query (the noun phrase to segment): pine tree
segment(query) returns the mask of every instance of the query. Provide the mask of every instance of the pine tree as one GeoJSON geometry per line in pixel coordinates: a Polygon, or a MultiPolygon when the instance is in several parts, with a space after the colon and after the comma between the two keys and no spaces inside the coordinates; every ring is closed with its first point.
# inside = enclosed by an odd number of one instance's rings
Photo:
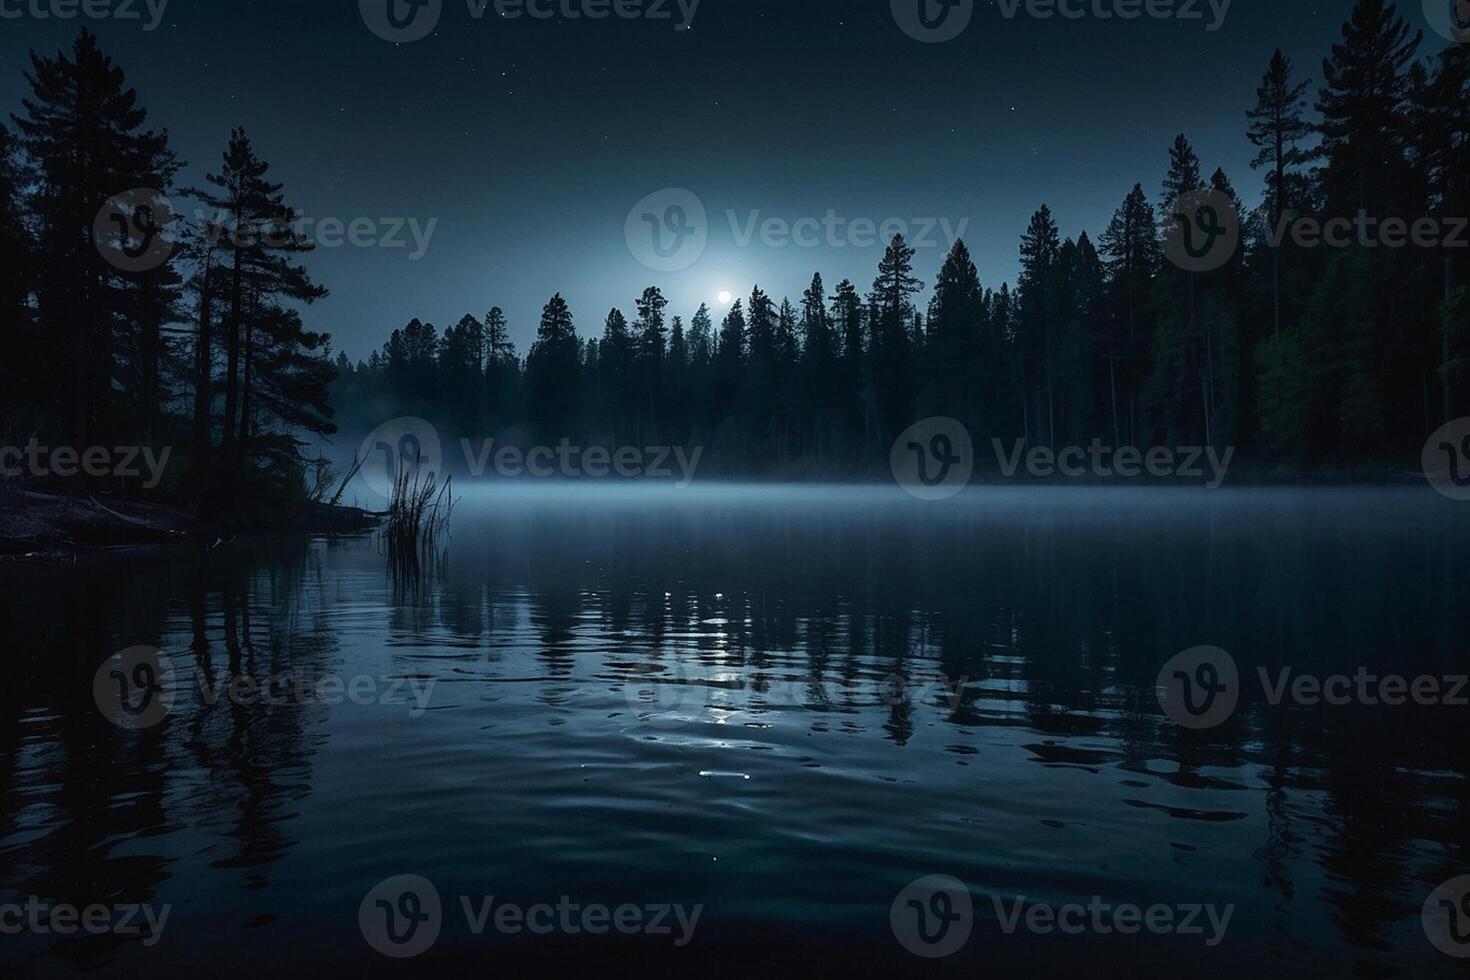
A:
{"type": "Polygon", "coordinates": [[[815,274],[808,289],[803,293],[799,324],[801,334],[800,387],[805,414],[810,423],[810,440],[818,460],[823,459],[838,436],[841,419],[841,373],[839,361],[839,341],[828,307],[824,283],[820,274],[815,274]]]}
{"type": "Polygon", "coordinates": [[[1203,189],[1205,185],[1202,177],[1200,161],[1185,135],[1179,133],[1169,150],[1169,168],[1163,184],[1160,212],[1166,232],[1172,219],[1172,209],[1181,195],[1203,189]]]}
{"type": "MultiPolygon", "coordinates": [[[[1242,302],[1248,289],[1248,271],[1245,254],[1238,252],[1227,264],[1206,279],[1203,285],[1203,299],[1199,326],[1203,333],[1209,426],[1215,444],[1238,444],[1242,428],[1243,377],[1248,369],[1244,362],[1245,351],[1254,344],[1255,337],[1242,338],[1242,302]]],[[[1217,168],[1210,180],[1210,187],[1230,201],[1237,214],[1244,214],[1243,204],[1223,168],[1217,168]]]]}
{"type": "Polygon", "coordinates": [[[648,433],[654,433],[659,422],[663,394],[663,371],[666,354],[667,334],[665,323],[666,300],[658,288],[648,287],[636,303],[638,314],[638,358],[642,392],[638,416],[645,421],[648,433]]]}
{"type": "MultiPolygon", "coordinates": [[[[1118,390],[1118,395],[1128,406],[1128,440],[1136,446],[1140,367],[1151,355],[1152,325],[1148,311],[1152,308],[1153,281],[1161,260],[1155,215],[1140,184],[1135,184],[1100,239],[1101,251],[1105,258],[1109,286],[1114,298],[1114,328],[1109,335],[1110,385],[1118,390]]],[[[1115,432],[1115,444],[1122,442],[1115,432]]]]}
{"type": "Polygon", "coordinates": [[[648,287],[636,303],[638,314],[639,356],[647,365],[661,365],[666,352],[666,340],[665,313],[668,304],[658,287],[648,287]]]}
{"type": "Polygon", "coordinates": [[[670,371],[683,372],[688,367],[688,344],[682,316],[675,316],[671,323],[667,365],[670,371]]]}
{"type": "Polygon", "coordinates": [[[741,300],[736,300],[722,322],[715,362],[715,404],[719,407],[718,416],[722,416],[730,411],[741,383],[746,365],[747,349],[747,328],[741,300]]]}
{"type": "MultiPolygon", "coordinates": [[[[1273,231],[1279,234],[1283,227],[1284,217],[1295,204],[1301,193],[1293,187],[1302,180],[1295,172],[1309,160],[1308,152],[1299,146],[1310,134],[1311,128],[1302,114],[1308,82],[1294,83],[1292,63],[1277,49],[1257,91],[1257,106],[1246,113],[1249,120],[1248,139],[1260,150],[1252,162],[1253,170],[1268,166],[1266,205],[1273,231]]],[[[1272,249],[1273,279],[1273,328],[1278,334],[1281,328],[1281,244],[1272,249]]]]}
{"type": "Polygon", "coordinates": [[[1010,439],[1029,435],[1026,407],[1026,394],[1019,340],[1019,319],[1016,299],[1008,283],[1002,283],[989,302],[991,344],[1003,353],[991,375],[1002,382],[996,386],[996,390],[1003,393],[1004,414],[1008,420],[1001,434],[1010,439]]]}
{"type": "Polygon", "coordinates": [[[795,309],[788,298],[784,298],[778,310],[775,334],[775,368],[773,400],[769,410],[776,420],[776,458],[782,466],[788,463],[791,450],[793,424],[801,408],[797,388],[799,373],[800,343],[797,335],[798,319],[795,309]]]}
{"type": "Polygon", "coordinates": [[[902,235],[897,235],[889,244],[880,263],[877,277],[873,287],[873,297],[881,315],[885,317],[893,317],[900,321],[907,321],[912,313],[911,297],[923,288],[923,280],[913,275],[914,249],[908,246],[902,235]]]}
{"type": "Polygon", "coordinates": [[[613,308],[608,313],[598,351],[599,386],[605,403],[604,416],[611,424],[613,436],[621,441],[631,438],[639,407],[641,386],[638,380],[639,366],[637,348],[626,317],[620,310],[613,308]]]}
{"type": "Polygon", "coordinates": [[[471,431],[477,428],[481,420],[481,397],[483,390],[482,364],[484,356],[484,327],[476,317],[467,314],[452,327],[446,330],[441,340],[438,353],[443,381],[442,393],[450,400],[451,416],[455,419],[459,431],[471,431]]]}
{"type": "Polygon", "coordinates": [[[1322,175],[1330,214],[1352,214],[1361,209],[1378,216],[1387,216],[1396,196],[1393,191],[1405,168],[1405,150],[1400,132],[1400,111],[1406,96],[1406,67],[1415,57],[1423,32],[1410,33],[1410,26],[1386,0],[1357,0],[1348,23],[1343,26],[1341,43],[1333,44],[1331,57],[1323,61],[1324,86],[1320,90],[1316,107],[1322,118],[1319,129],[1322,139],[1319,155],[1326,160],[1322,175]]]}
{"type": "Polygon", "coordinates": [[[743,411],[752,436],[758,446],[765,445],[771,430],[770,423],[775,411],[779,353],[777,343],[777,312],[773,300],[756,285],[752,290],[746,315],[748,327],[748,355],[740,398],[743,411]]]}
{"type": "MultiPolygon", "coordinates": [[[[1155,336],[1154,361],[1146,385],[1155,428],[1180,445],[1187,441],[1212,445],[1210,415],[1203,367],[1197,319],[1198,274],[1169,265],[1162,266],[1161,287],[1154,296],[1158,307],[1158,323],[1155,336]]],[[[1178,210],[1183,196],[1205,189],[1199,158],[1183,134],[1179,134],[1169,149],[1169,167],[1163,182],[1160,238],[1167,237],[1184,217],[1178,210]]]]}
{"type": "Polygon", "coordinates": [[[923,288],[923,281],[912,274],[914,251],[901,235],[896,235],[888,246],[880,263],[870,296],[873,319],[869,327],[873,332],[870,377],[876,415],[878,444],[874,450],[885,447],[909,424],[915,389],[909,328],[914,316],[912,297],[923,288]]]}
{"type": "Polygon", "coordinates": [[[1068,363],[1063,376],[1064,392],[1070,440],[1078,444],[1105,433],[1115,438],[1117,415],[1109,371],[1108,325],[1106,311],[1106,287],[1102,260],[1085,230],[1079,236],[1066,264],[1068,280],[1066,318],[1063,330],[1064,355],[1068,363]]]}
{"type": "Polygon", "coordinates": [[[771,298],[758,285],[753,288],[749,301],[747,314],[749,354],[752,369],[767,374],[771,372],[777,355],[776,340],[776,307],[771,298]]]}
{"type": "Polygon", "coordinates": [[[867,371],[869,360],[865,339],[867,329],[864,304],[853,283],[845,278],[835,289],[831,303],[832,321],[840,339],[838,402],[847,441],[851,450],[861,446],[866,434],[867,409],[871,399],[867,371]]]}
{"type": "MultiPolygon", "coordinates": [[[[800,351],[799,340],[797,335],[798,319],[795,309],[788,298],[784,298],[778,310],[775,343],[775,347],[778,364],[782,369],[795,367],[800,351]]],[[[782,370],[783,377],[788,373],[782,370]]]]}
{"type": "MultiPolygon", "coordinates": [[[[1358,0],[1337,44],[1323,64],[1324,85],[1319,91],[1321,182],[1324,219],[1355,218],[1361,212],[1380,221],[1394,215],[1411,221],[1423,214],[1427,205],[1410,163],[1411,143],[1403,128],[1412,114],[1408,101],[1409,69],[1422,39],[1386,0],[1358,0]]],[[[1377,249],[1370,262],[1341,252],[1328,257],[1328,277],[1337,278],[1344,263],[1369,277],[1357,292],[1364,305],[1353,313],[1367,318],[1342,354],[1360,359],[1339,372],[1339,380],[1364,379],[1362,389],[1374,393],[1354,398],[1359,405],[1379,403],[1394,415],[1374,430],[1385,436],[1389,430],[1410,431],[1422,427],[1426,356],[1434,329],[1434,310],[1427,298],[1410,317],[1404,307],[1404,286],[1421,266],[1412,250],[1377,249]]]]}
{"type": "MultiPolygon", "coordinates": [[[[280,303],[310,304],[327,294],[325,289],[313,283],[304,268],[292,261],[294,256],[310,252],[315,247],[297,227],[298,215],[284,203],[281,184],[268,180],[269,164],[257,157],[243,129],[233,130],[219,174],[206,174],[206,180],[215,190],[190,191],[217,214],[206,219],[205,233],[213,241],[224,240],[224,270],[227,281],[225,406],[221,457],[228,471],[241,473],[254,451],[251,440],[257,426],[255,396],[258,370],[279,362],[281,351],[270,352],[270,346],[310,349],[312,337],[305,332],[272,334],[266,326],[300,323],[280,316],[280,303]],[[257,359],[257,352],[265,352],[271,359],[257,359]]],[[[233,486],[222,473],[222,487],[233,486]]]]}
{"type": "Polygon", "coordinates": [[[984,295],[976,267],[964,242],[956,241],[940,269],[930,306],[929,323],[929,373],[934,382],[934,412],[977,424],[981,394],[980,366],[984,295]]]}
{"type": "Polygon", "coordinates": [[[579,382],[581,352],[571,311],[560,294],[555,294],[543,309],[536,339],[527,357],[526,376],[531,421],[538,431],[550,441],[574,436],[571,427],[578,414],[579,382]]]}
{"type": "MultiPolygon", "coordinates": [[[[1428,67],[1416,63],[1410,72],[1408,130],[1413,141],[1412,164],[1422,183],[1419,194],[1428,213],[1447,223],[1470,212],[1470,175],[1463,163],[1470,155],[1470,117],[1463,110],[1470,101],[1470,50],[1463,45],[1445,49],[1428,67]]],[[[1428,259],[1438,267],[1428,274],[1439,278],[1438,303],[1425,356],[1440,388],[1438,403],[1441,423],[1454,418],[1453,395],[1465,358],[1458,343],[1462,321],[1455,317],[1462,306],[1456,295],[1466,270],[1462,266],[1457,276],[1457,249],[1445,247],[1428,259]]]]}
{"type": "Polygon", "coordinates": [[[710,312],[707,304],[701,304],[691,321],[689,336],[690,365],[693,370],[700,370],[708,367],[713,358],[715,340],[713,334],[710,312]]]}
{"type": "Polygon", "coordinates": [[[716,344],[710,312],[707,304],[701,304],[691,320],[688,338],[689,360],[687,375],[687,390],[691,393],[689,419],[690,430],[707,431],[712,426],[711,390],[713,382],[713,368],[716,344]]]}
{"type": "Polygon", "coordinates": [[[1028,404],[1034,405],[1034,414],[1028,410],[1027,434],[1034,438],[1044,438],[1047,445],[1055,445],[1055,389],[1057,333],[1061,317],[1061,246],[1059,230],[1048,207],[1043,205],[1033,216],[1020,244],[1021,272],[1018,282],[1018,344],[1028,404]],[[1030,426],[1033,418],[1037,427],[1034,433],[1030,426]]]}
{"type": "MultiPolygon", "coordinates": [[[[37,392],[52,392],[58,399],[58,428],[76,447],[106,442],[133,426],[113,406],[117,380],[128,369],[123,359],[136,350],[143,320],[155,325],[171,316],[169,294],[150,295],[107,264],[93,243],[92,228],[99,209],[111,196],[142,187],[166,194],[180,165],[168,147],[167,134],[142,129],[147,119],[121,69],[99,50],[95,36],[84,28],[70,51],[47,59],[32,52],[25,76],[31,91],[22,101],[25,113],[13,118],[37,181],[28,206],[36,231],[35,246],[44,260],[34,266],[37,335],[51,350],[32,364],[37,392]]],[[[170,273],[159,269],[155,280],[168,287],[170,273]]]]}
{"type": "Polygon", "coordinates": [[[668,354],[665,364],[666,429],[670,436],[681,442],[688,438],[689,384],[689,357],[688,344],[683,318],[676,315],[671,319],[668,354]]]}
{"type": "Polygon", "coordinates": [[[496,425],[505,426],[517,413],[521,375],[519,357],[514,344],[510,338],[507,318],[499,307],[491,307],[484,319],[485,382],[488,391],[487,412],[496,425]]]}

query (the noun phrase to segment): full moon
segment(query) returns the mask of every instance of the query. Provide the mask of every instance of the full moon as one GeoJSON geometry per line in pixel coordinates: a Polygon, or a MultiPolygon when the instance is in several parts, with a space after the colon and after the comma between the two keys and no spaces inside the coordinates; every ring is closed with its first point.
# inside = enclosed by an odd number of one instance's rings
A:
{"type": "Polygon", "coordinates": [[[721,290],[718,295],[718,301],[723,305],[728,305],[732,302],[733,296],[728,290],[721,290]]]}

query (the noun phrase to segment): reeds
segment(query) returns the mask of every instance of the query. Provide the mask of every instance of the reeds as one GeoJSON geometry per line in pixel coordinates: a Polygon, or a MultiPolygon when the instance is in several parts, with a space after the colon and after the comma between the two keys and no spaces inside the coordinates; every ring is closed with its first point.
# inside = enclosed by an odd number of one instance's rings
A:
{"type": "Polygon", "coordinates": [[[415,577],[419,575],[425,562],[432,563],[447,543],[449,525],[455,502],[452,493],[452,476],[440,486],[434,473],[421,475],[417,468],[403,467],[395,479],[389,508],[382,532],[382,542],[393,572],[415,577]]]}

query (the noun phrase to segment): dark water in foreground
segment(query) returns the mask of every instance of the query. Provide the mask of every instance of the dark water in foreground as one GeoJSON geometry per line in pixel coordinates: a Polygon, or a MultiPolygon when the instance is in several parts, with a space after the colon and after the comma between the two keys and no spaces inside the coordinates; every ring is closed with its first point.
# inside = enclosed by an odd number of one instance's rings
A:
{"type": "Polygon", "coordinates": [[[447,559],[420,583],[394,583],[371,539],[308,542],[96,562],[73,569],[0,569],[8,680],[0,686],[0,902],[170,906],[158,939],[0,934],[4,975],[290,975],[302,969],[419,974],[606,954],[630,972],[681,964],[821,975],[854,965],[996,976],[1113,962],[1138,975],[1290,974],[1324,966],[1359,975],[1464,975],[1426,936],[1420,912],[1435,886],[1470,871],[1470,706],[1271,706],[1255,673],[1449,675],[1470,673],[1470,589],[1458,567],[1470,542],[1470,511],[1425,492],[978,490],[952,501],[926,504],[889,489],[474,487],[459,508],[447,559]],[[702,908],[687,943],[672,911],[670,935],[516,934],[467,921],[460,895],[472,906],[595,905],[702,908]],[[1154,933],[1003,931],[1002,918],[1023,905],[1235,906],[1222,936],[1154,933]],[[1231,652],[1242,674],[1241,707],[1219,728],[1188,732],[1161,711],[1154,680],[1169,657],[1207,643],[1231,652]],[[444,909],[437,943],[414,960],[385,959],[365,939],[358,908],[383,879],[412,873],[433,882],[444,909]],[[889,920],[900,890],[928,874],[957,877],[973,896],[972,934],[955,955],[928,963],[905,950],[889,920]],[[122,731],[98,710],[92,677],[110,654],[142,643],[163,649],[177,694],[166,719],[142,731],[122,731]],[[236,698],[210,692],[239,676],[285,679],[268,700],[238,681],[236,698]],[[311,684],[337,677],[350,694],[311,684]]]}

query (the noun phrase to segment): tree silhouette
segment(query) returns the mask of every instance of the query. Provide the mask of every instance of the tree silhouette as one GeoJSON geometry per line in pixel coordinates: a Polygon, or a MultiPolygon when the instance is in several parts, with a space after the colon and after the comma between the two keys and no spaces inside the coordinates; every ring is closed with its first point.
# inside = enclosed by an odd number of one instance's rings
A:
{"type": "Polygon", "coordinates": [[[125,275],[105,262],[93,241],[93,220],[109,197],[137,189],[166,191],[179,167],[165,134],[143,129],[147,115],[121,69],[99,50],[95,36],[83,29],[70,51],[48,59],[32,52],[25,76],[32,93],[22,100],[25,114],[13,117],[22,150],[37,179],[23,212],[33,219],[39,260],[29,266],[37,332],[46,343],[27,371],[34,372],[32,390],[54,400],[51,407],[62,420],[60,434],[80,447],[122,438],[140,439],[142,426],[128,426],[129,413],[116,409],[116,384],[129,366],[137,377],[150,371],[133,356],[157,357],[156,344],[138,343],[144,330],[158,331],[171,317],[172,295],[143,295],[125,275]]]}
{"type": "Polygon", "coordinates": [[[1296,216],[1330,222],[1453,219],[1470,211],[1470,50],[1461,45],[1419,58],[1419,38],[1387,0],[1358,0],[1326,60],[1316,100],[1279,49],[1266,67],[1243,133],[1265,175],[1263,201],[1249,209],[1216,162],[1203,160],[1182,134],[1160,149],[1158,174],[1132,184],[1105,229],[1064,231],[1048,206],[1039,207],[1020,237],[1018,278],[986,289],[965,241],[922,259],[901,235],[885,245],[870,290],[814,275],[799,297],[774,296],[757,285],[716,323],[710,309],[672,310],[660,287],[629,291],[627,309],[610,309],[598,336],[582,340],[560,293],[546,303],[532,348],[522,360],[500,307],[440,329],[418,318],[391,331],[382,347],[354,365],[306,322],[322,290],[299,265],[309,246],[268,167],[238,128],[199,198],[208,213],[183,227],[177,254],[137,274],[109,265],[93,242],[93,223],[104,201],[136,187],[169,193],[179,165],[118,69],[83,30],[69,52],[31,57],[22,109],[0,133],[0,321],[7,357],[0,360],[3,437],[187,443],[191,466],[179,496],[196,504],[239,507],[244,487],[302,485],[308,440],[342,424],[367,431],[393,415],[424,415],[453,435],[599,443],[706,443],[708,472],[868,477],[884,473],[894,437],[917,420],[938,414],[962,420],[981,446],[991,438],[1049,444],[1233,446],[1262,469],[1322,465],[1384,475],[1416,459],[1425,435],[1452,417],[1465,382],[1470,272],[1453,247],[1298,247],[1288,226],[1296,216]],[[1208,187],[1233,203],[1242,218],[1241,247],[1217,269],[1189,273],[1168,262],[1162,248],[1179,194],[1208,187]],[[933,291],[917,306],[926,284],[915,259],[934,272],[933,291]]]}

